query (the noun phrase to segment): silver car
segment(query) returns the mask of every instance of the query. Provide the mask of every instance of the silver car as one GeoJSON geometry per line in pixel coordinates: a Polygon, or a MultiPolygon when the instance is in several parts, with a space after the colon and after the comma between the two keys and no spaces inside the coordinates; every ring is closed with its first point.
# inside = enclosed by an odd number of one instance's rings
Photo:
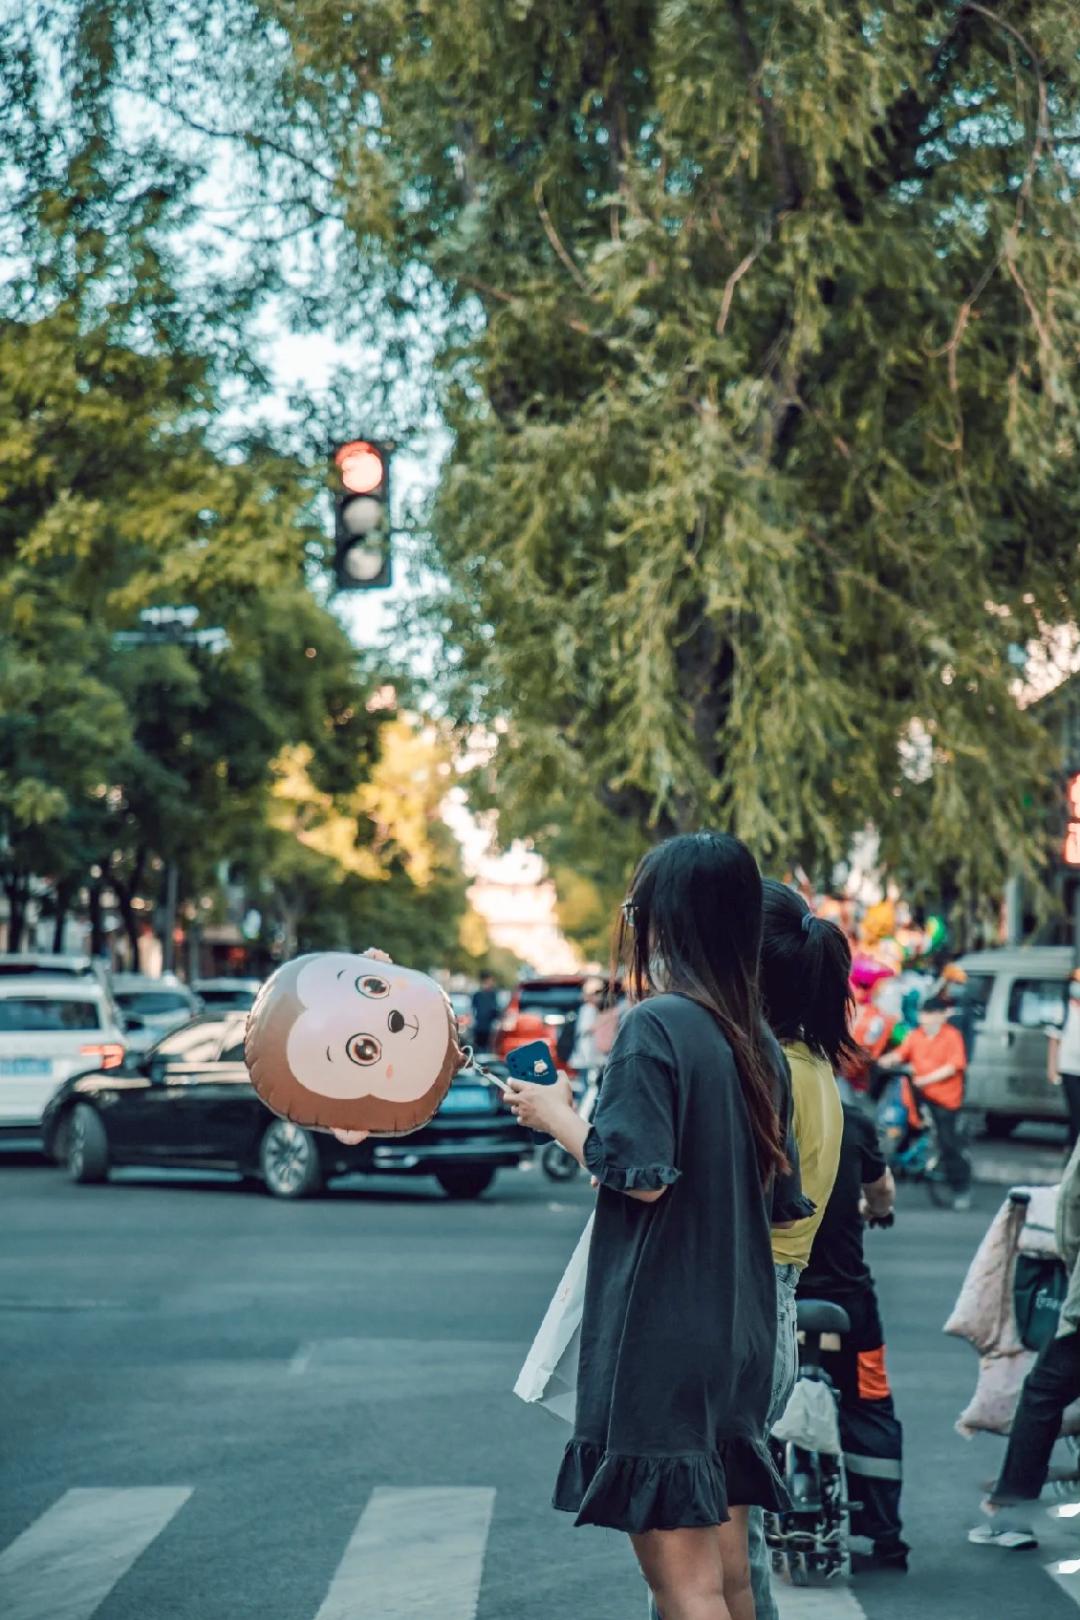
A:
{"type": "Polygon", "coordinates": [[[191,1019],[201,1008],[201,1003],[194,993],[172,974],[157,978],[134,974],[114,974],[112,980],[113,993],[123,1015],[128,1035],[129,1049],[138,1056],[146,1051],[164,1035],[191,1019]]]}
{"type": "Polygon", "coordinates": [[[208,1011],[227,1010],[249,1010],[254,1001],[262,981],[256,978],[222,976],[195,980],[192,987],[208,1011]]]}

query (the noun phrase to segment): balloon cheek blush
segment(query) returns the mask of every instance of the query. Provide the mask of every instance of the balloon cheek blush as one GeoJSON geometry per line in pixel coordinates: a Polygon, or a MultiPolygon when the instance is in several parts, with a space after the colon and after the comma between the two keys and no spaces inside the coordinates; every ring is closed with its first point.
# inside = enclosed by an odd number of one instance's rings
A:
{"type": "Polygon", "coordinates": [[[451,1005],[438,985],[424,973],[340,951],[301,957],[279,969],[261,990],[249,1018],[244,1052],[253,1087],[273,1111],[309,1128],[361,1131],[378,1135],[402,1135],[418,1128],[433,1116],[463,1060],[451,1005]]]}

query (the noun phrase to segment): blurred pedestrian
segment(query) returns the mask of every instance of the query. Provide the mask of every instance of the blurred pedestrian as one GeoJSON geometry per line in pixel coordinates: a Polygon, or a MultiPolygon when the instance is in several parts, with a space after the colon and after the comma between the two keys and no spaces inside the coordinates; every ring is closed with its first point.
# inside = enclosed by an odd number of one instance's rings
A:
{"type": "Polygon", "coordinates": [[[524,1124],[547,1131],[578,1157],[600,1182],[586,1283],[575,1430],[557,1480],[554,1503],[583,1523],[626,1530],[664,1620],[755,1620],[745,1537],[749,1507],[781,1507],[785,1497],[763,1438],[773,1387],[777,1313],[769,1224],[813,1213],[785,1159],[785,1125],[791,1098],[782,1056],[761,1015],[758,986],[763,891],[756,863],[744,845],[727,835],[676,836],[647,853],[632,881],[618,941],[632,1001],[609,1059],[592,1129],[575,1113],[566,1083],[546,1087],[510,1082],[509,1101],[524,1124]]]}
{"type": "MultiPolygon", "coordinates": [[[[834,1073],[857,1055],[849,1033],[851,954],[847,940],[838,926],[818,918],[794,889],[776,880],[766,880],[763,887],[763,937],[761,959],[761,989],[766,1015],[789,1063],[792,1081],[794,1134],[798,1151],[803,1192],[816,1206],[813,1214],[772,1232],[771,1243],[777,1283],[778,1330],[777,1352],[766,1436],[785,1409],[798,1373],[795,1293],[799,1277],[809,1261],[814,1237],[824,1217],[838,1169],[844,1116],[834,1073]]],[[[749,1547],[756,1620],[779,1620],[772,1589],[762,1510],[754,1508],[749,1516],[749,1547]]]]}
{"type": "Polygon", "coordinates": [[[1035,1548],[1038,1544],[1032,1512],[1048,1476],[1051,1457],[1066,1408],[1080,1397],[1080,1142],[1073,1149],[1059,1191],[1056,1215],[1056,1246],[1070,1273],[1056,1336],[1045,1345],[1024,1382],[1009,1437],[1005,1459],[996,1484],[983,1506],[987,1521],[968,1532],[973,1544],[1015,1550],[1035,1548]]]}
{"type": "Polygon", "coordinates": [[[905,1083],[911,1129],[917,1132],[925,1127],[921,1108],[929,1108],[938,1139],[944,1173],[953,1194],[953,1207],[959,1210],[970,1209],[971,1168],[960,1139],[960,1112],[963,1104],[966,1055],[962,1034],[948,1022],[948,1005],[939,997],[931,997],[919,1008],[918,1027],[907,1035],[898,1047],[878,1060],[884,1069],[903,1064],[910,1066],[911,1076],[905,1083]]]}
{"type": "Polygon", "coordinates": [[[890,1044],[897,1021],[894,1015],[878,1004],[878,998],[882,984],[887,983],[891,976],[885,973],[873,978],[852,974],[851,983],[855,1006],[851,1032],[853,1050],[842,1056],[839,1071],[854,1089],[868,1093],[874,1101],[881,1088],[875,1085],[875,1066],[890,1044]]]}
{"type": "Polygon", "coordinates": [[[582,1000],[579,1006],[575,1026],[574,1044],[570,1056],[569,1066],[577,1075],[581,1084],[587,1085],[600,1065],[600,1057],[596,1044],[595,1035],[605,986],[602,978],[592,977],[585,980],[582,989],[582,1000]]]}
{"type": "Polygon", "coordinates": [[[1080,968],[1073,971],[1069,982],[1064,1024],[1060,1030],[1053,1028],[1049,1029],[1048,1072],[1051,1082],[1062,1086],[1068,1112],[1069,1143],[1072,1148],[1080,1137],[1080,968]]]}
{"type": "Polygon", "coordinates": [[[499,1016],[499,1004],[495,973],[484,971],[480,977],[479,988],[474,992],[472,1000],[474,1049],[481,1054],[491,1051],[499,1016]]]}

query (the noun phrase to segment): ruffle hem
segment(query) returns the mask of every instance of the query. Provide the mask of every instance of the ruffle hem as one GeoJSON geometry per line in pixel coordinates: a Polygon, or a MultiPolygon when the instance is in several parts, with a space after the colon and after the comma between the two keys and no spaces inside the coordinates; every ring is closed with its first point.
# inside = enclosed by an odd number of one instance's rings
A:
{"type": "Polygon", "coordinates": [[[576,1514],[575,1525],[597,1525],[636,1534],[649,1530],[705,1527],[729,1521],[729,1506],[757,1506],[780,1512],[789,1506],[789,1499],[765,1445],[743,1437],[721,1441],[715,1453],[697,1452],[675,1455],[605,1453],[601,1447],[585,1441],[571,1441],[566,1447],[552,1502],[558,1510],[576,1514]]]}

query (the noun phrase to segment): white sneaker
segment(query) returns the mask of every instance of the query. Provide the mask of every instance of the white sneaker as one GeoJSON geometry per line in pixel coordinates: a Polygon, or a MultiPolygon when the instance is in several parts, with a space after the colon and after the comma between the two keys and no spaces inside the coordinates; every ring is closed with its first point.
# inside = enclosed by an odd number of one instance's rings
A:
{"type": "Polygon", "coordinates": [[[972,1210],[972,1194],[970,1192],[962,1194],[955,1195],[952,1206],[953,1210],[957,1212],[966,1212],[972,1210]]]}
{"type": "Polygon", "coordinates": [[[968,1532],[968,1541],[975,1545],[1000,1547],[1007,1550],[1019,1550],[1034,1549],[1038,1547],[1038,1540],[1033,1530],[999,1513],[968,1532]]]}

